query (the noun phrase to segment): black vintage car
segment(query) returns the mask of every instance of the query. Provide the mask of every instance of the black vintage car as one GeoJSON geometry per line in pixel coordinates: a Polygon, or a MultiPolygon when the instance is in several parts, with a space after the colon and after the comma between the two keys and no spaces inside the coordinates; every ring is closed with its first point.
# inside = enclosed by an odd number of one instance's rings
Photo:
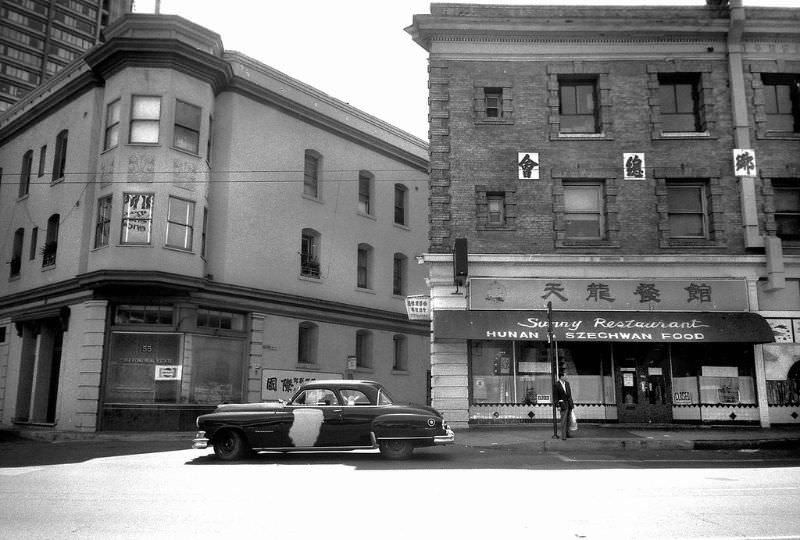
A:
{"type": "Polygon", "coordinates": [[[454,442],[454,433],[436,410],[429,406],[400,404],[395,403],[381,384],[373,381],[343,380],[318,380],[304,383],[289,401],[241,404],[222,404],[212,413],[199,416],[196,421],[198,432],[193,442],[193,449],[205,449],[211,444],[217,457],[223,460],[238,460],[253,451],[335,451],[379,448],[382,455],[389,459],[408,459],[416,447],[442,445],[454,442]]]}

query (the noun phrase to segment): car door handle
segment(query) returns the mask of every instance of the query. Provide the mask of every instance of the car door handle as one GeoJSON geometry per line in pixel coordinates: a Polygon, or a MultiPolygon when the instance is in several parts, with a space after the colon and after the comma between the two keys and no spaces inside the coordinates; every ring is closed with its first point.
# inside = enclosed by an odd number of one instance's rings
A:
{"type": "Polygon", "coordinates": [[[338,413],[342,413],[343,411],[343,409],[335,409],[331,412],[338,413]]]}

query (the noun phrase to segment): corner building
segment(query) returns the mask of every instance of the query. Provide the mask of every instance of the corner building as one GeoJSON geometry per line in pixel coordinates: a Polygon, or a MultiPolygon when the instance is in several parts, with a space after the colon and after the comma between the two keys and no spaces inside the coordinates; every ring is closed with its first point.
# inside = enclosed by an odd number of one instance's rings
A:
{"type": "Polygon", "coordinates": [[[430,147],[431,151],[429,252],[425,255],[432,306],[432,401],[452,426],[465,427],[479,423],[552,422],[552,381],[557,370],[565,370],[572,387],[579,419],[631,423],[797,424],[800,420],[800,291],[800,9],[743,8],[740,2],[714,1],[699,7],[496,6],[464,4],[431,4],[431,14],[416,15],[407,31],[429,54],[430,147]]]}
{"type": "Polygon", "coordinates": [[[0,117],[0,226],[5,275],[0,280],[0,418],[4,426],[63,431],[132,430],[192,430],[195,418],[222,403],[287,398],[302,380],[349,377],[381,380],[399,400],[427,401],[429,330],[427,323],[408,320],[404,299],[424,288],[424,269],[414,258],[426,250],[427,150],[425,142],[242,54],[224,50],[218,34],[176,16],[128,15],[106,28],[104,40],[0,117]]]}

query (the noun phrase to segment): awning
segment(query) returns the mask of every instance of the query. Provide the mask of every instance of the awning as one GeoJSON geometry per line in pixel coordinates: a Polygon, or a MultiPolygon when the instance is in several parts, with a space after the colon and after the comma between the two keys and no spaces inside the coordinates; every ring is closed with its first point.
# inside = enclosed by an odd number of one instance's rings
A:
{"type": "MultiPolygon", "coordinates": [[[[743,312],[610,312],[554,311],[552,318],[554,338],[559,341],[654,342],[731,342],[768,343],[774,341],[774,334],[765,319],[758,314],[743,312]]],[[[546,341],[548,337],[548,319],[546,311],[458,311],[436,310],[433,316],[434,338],[497,340],[515,340],[546,341]]]]}

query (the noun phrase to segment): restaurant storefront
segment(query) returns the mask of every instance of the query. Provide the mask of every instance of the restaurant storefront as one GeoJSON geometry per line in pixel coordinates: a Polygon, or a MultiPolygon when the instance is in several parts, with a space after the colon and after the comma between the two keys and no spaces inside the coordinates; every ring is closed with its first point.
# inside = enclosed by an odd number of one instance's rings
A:
{"type": "Polygon", "coordinates": [[[584,419],[633,423],[709,422],[759,423],[759,394],[766,391],[763,368],[759,374],[756,344],[774,342],[773,332],[765,318],[749,311],[745,280],[707,280],[701,281],[581,280],[470,279],[469,310],[441,310],[434,312],[434,330],[437,341],[462,341],[466,343],[469,423],[552,422],[551,392],[554,370],[565,371],[572,388],[578,415],[584,419]],[[553,311],[522,309],[533,304],[551,304],[553,311]]]}

